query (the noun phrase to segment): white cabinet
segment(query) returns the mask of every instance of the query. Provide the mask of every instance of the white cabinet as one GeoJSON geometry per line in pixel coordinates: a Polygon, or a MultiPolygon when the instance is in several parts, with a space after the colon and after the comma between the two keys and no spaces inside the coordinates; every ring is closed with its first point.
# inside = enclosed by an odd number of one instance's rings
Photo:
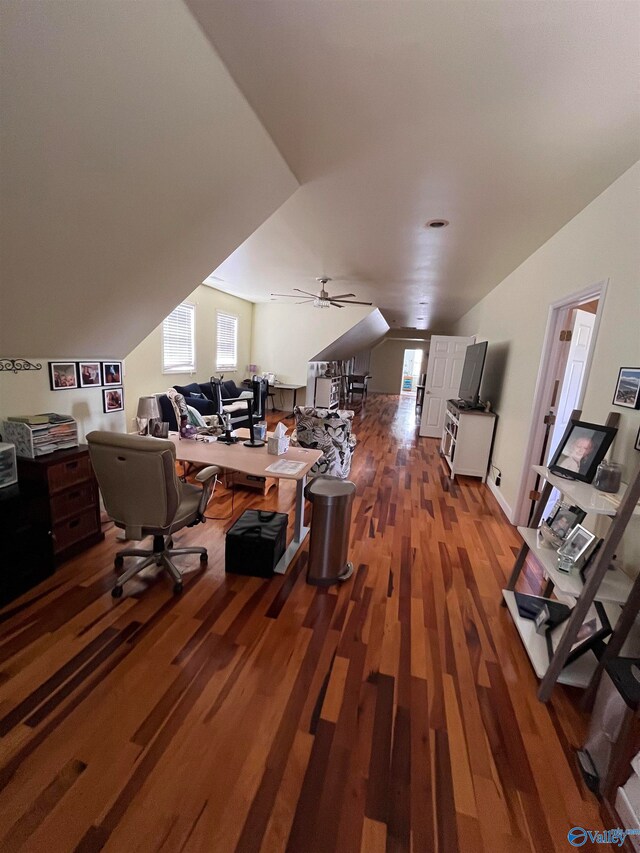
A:
{"type": "Polygon", "coordinates": [[[496,418],[495,413],[472,409],[466,410],[458,408],[453,402],[449,401],[446,409],[441,445],[441,453],[450,468],[452,480],[456,474],[481,477],[484,483],[487,476],[496,418]]]}
{"type": "Polygon", "coordinates": [[[315,393],[314,404],[316,408],[337,409],[339,406],[341,377],[332,377],[328,378],[322,377],[318,377],[315,381],[315,393]]]}

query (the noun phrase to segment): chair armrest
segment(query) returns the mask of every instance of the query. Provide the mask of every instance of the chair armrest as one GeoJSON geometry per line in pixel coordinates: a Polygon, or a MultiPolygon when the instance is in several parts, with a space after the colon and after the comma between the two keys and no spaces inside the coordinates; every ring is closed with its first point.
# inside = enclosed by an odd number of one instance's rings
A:
{"type": "Polygon", "coordinates": [[[208,482],[211,478],[215,476],[220,472],[220,467],[213,465],[202,469],[196,474],[195,478],[198,482],[203,483],[208,482]]]}

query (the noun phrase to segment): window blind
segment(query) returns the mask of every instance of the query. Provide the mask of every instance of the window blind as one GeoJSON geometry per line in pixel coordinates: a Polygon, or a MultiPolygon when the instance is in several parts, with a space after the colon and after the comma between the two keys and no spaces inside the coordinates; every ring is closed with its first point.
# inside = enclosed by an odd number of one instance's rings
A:
{"type": "Polygon", "coordinates": [[[237,369],[237,342],[238,318],[235,316],[219,312],[217,314],[217,343],[216,366],[216,371],[228,371],[237,369]]]}
{"type": "Polygon", "coordinates": [[[182,303],[163,321],[163,373],[186,373],[195,371],[195,305],[188,303],[182,303]]]}

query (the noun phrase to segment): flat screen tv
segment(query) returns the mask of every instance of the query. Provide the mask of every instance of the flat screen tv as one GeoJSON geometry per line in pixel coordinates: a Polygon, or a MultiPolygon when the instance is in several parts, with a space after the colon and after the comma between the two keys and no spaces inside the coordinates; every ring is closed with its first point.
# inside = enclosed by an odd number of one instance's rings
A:
{"type": "Polygon", "coordinates": [[[464,405],[465,408],[476,408],[479,404],[479,394],[485,360],[487,349],[487,341],[467,346],[460,385],[458,402],[464,405]]]}

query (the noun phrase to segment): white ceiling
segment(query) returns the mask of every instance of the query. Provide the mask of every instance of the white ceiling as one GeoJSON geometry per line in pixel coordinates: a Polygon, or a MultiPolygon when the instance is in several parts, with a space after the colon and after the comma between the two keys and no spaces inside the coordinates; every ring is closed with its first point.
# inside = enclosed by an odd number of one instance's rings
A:
{"type": "Polygon", "coordinates": [[[302,186],[215,271],[215,286],[257,301],[294,287],[314,289],[316,275],[333,276],[335,292],[354,291],[358,298],[373,301],[393,325],[444,330],[499,282],[640,157],[638,86],[640,7],[638,2],[515,0],[437,2],[386,0],[371,2],[185,0],[302,186]],[[446,230],[426,231],[423,223],[439,216],[452,222],[446,230]]]}

